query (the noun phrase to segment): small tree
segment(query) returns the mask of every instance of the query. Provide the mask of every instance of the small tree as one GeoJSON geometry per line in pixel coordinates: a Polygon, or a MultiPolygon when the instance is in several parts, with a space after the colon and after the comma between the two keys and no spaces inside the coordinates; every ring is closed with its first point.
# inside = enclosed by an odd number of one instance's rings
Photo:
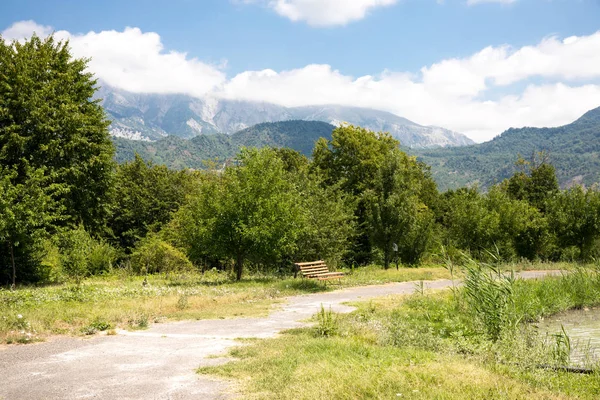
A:
{"type": "Polygon", "coordinates": [[[284,164],[273,149],[265,148],[260,150],[254,149],[243,149],[239,157],[239,165],[227,168],[224,173],[202,183],[198,195],[178,213],[175,223],[180,227],[185,245],[193,259],[205,254],[234,260],[236,279],[240,280],[243,274],[244,262],[249,259],[262,264],[274,263],[284,255],[294,253],[302,227],[303,219],[299,193],[284,168],[284,164]]]}

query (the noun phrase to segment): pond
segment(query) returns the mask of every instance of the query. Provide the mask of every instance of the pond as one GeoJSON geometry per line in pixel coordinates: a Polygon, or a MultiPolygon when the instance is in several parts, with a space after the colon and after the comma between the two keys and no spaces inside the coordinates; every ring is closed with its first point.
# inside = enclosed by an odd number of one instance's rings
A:
{"type": "Polygon", "coordinates": [[[573,364],[581,364],[587,361],[600,362],[600,308],[586,309],[579,310],[573,310],[556,315],[537,324],[541,332],[545,332],[551,335],[561,333],[563,327],[571,343],[571,359],[573,364]]]}

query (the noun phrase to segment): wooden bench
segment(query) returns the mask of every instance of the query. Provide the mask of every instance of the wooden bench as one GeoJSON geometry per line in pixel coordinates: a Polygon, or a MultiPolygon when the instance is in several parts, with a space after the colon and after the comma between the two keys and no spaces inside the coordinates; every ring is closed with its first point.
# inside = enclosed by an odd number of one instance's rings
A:
{"type": "Polygon", "coordinates": [[[303,278],[314,279],[322,281],[337,279],[341,282],[341,278],[345,275],[343,272],[330,272],[324,260],[319,260],[319,261],[296,263],[295,265],[300,273],[301,273],[303,278]]]}

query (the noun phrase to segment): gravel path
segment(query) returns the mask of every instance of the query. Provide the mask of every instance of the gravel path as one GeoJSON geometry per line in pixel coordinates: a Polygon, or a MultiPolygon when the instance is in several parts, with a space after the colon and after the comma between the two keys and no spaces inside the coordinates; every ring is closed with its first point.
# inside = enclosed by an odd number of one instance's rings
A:
{"type": "MultiPolygon", "coordinates": [[[[393,294],[408,294],[414,292],[415,282],[406,282],[374,286],[350,288],[332,292],[290,297],[284,306],[267,317],[217,320],[187,321],[152,325],[148,330],[134,332],[120,331],[114,336],[97,336],[90,338],[62,338],[38,344],[6,346],[0,350],[0,400],[24,399],[225,399],[233,397],[232,390],[226,382],[196,374],[196,367],[226,362],[226,358],[211,358],[238,344],[236,338],[270,338],[283,330],[304,325],[301,321],[307,319],[318,311],[322,305],[337,312],[350,312],[353,308],[341,304],[350,301],[361,300],[393,294]]],[[[535,278],[558,273],[557,271],[531,271],[519,274],[524,278],[535,278]]],[[[451,281],[446,280],[424,282],[426,288],[439,289],[451,286],[451,281]]]]}

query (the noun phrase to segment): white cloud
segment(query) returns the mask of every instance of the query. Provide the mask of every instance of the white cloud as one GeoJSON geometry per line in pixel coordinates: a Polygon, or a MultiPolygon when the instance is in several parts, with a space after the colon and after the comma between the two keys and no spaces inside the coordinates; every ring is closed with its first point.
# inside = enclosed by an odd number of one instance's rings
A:
{"type": "MultiPolygon", "coordinates": [[[[126,28],[123,32],[113,31],[91,32],[84,34],[72,34],[66,31],[55,31],[55,37],[62,40],[69,40],[73,53],[78,57],[91,57],[89,67],[98,77],[110,85],[134,92],[183,93],[200,97],[224,83],[226,77],[219,67],[207,64],[195,58],[188,57],[186,53],[165,50],[157,33],[144,33],[138,28],[126,28]]],[[[17,40],[30,36],[35,31],[40,37],[52,33],[52,28],[38,25],[32,21],[16,22],[2,33],[3,38],[10,40],[17,40]]]]}
{"type": "MultiPolygon", "coordinates": [[[[387,71],[374,75],[351,77],[328,65],[310,65],[288,71],[247,71],[228,78],[220,68],[178,52],[165,50],[157,33],[143,32],[136,28],[128,28],[121,32],[109,31],[72,34],[61,30],[55,34],[61,38],[69,38],[75,55],[79,57],[93,57],[89,68],[99,77],[110,85],[134,92],[179,93],[200,97],[207,95],[229,99],[270,102],[286,106],[296,106],[320,104],[336,104],[375,108],[389,111],[422,124],[443,126],[466,134],[477,141],[488,140],[510,127],[533,126],[556,126],[570,122],[588,110],[600,106],[600,32],[587,36],[560,39],[555,37],[547,38],[536,45],[513,49],[507,46],[485,48],[469,57],[443,60],[423,68],[417,73],[387,71]],[[530,78],[543,82],[534,85],[530,78]]],[[[51,28],[38,26],[30,21],[15,24],[1,34],[6,38],[17,39],[33,32],[50,32],[51,28]]]]}
{"type": "Polygon", "coordinates": [[[8,28],[3,31],[2,34],[3,38],[7,40],[18,40],[32,36],[34,33],[41,37],[44,37],[52,33],[52,28],[48,26],[42,26],[31,20],[21,21],[15,23],[8,28]]]}
{"type": "Polygon", "coordinates": [[[395,4],[399,0],[242,0],[246,3],[265,3],[276,12],[280,15],[294,21],[304,21],[313,26],[329,26],[344,25],[351,22],[363,19],[371,9],[388,6],[395,4]]]}

